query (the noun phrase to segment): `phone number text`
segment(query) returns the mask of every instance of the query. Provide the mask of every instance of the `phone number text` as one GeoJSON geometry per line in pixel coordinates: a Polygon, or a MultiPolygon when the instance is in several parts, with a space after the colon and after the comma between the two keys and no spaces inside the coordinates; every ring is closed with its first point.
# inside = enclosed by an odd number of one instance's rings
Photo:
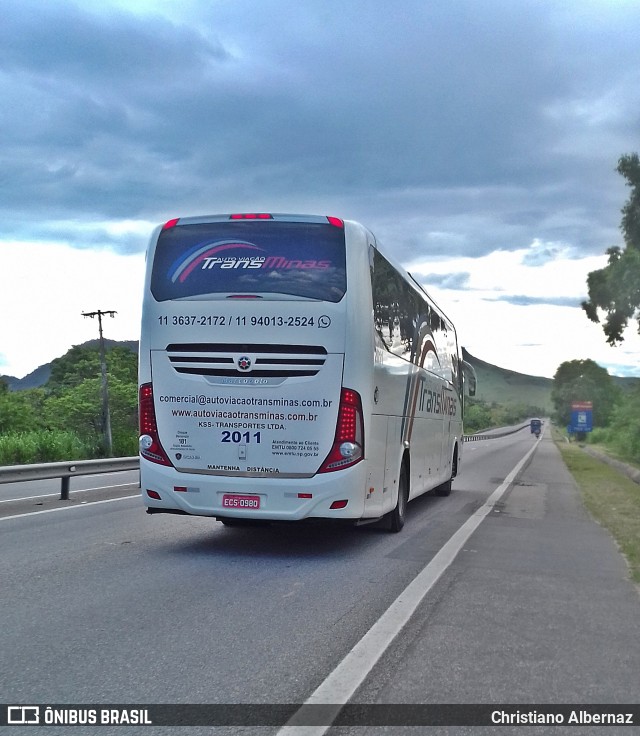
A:
{"type": "Polygon", "coordinates": [[[163,326],[190,326],[225,327],[257,326],[270,327],[314,327],[316,323],[315,317],[299,316],[236,316],[214,315],[182,315],[178,316],[158,316],[158,323],[163,326]]]}

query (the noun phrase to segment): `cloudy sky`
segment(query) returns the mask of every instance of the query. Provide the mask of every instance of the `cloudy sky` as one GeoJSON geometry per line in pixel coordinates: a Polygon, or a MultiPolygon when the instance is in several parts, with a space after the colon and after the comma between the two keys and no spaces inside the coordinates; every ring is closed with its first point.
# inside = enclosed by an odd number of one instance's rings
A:
{"type": "Polygon", "coordinates": [[[615,169],[620,155],[640,151],[640,1],[630,0],[304,0],[3,0],[0,27],[0,214],[0,373],[20,377],[97,334],[97,322],[82,317],[81,311],[118,310],[105,324],[106,337],[137,340],[145,247],[153,226],[176,216],[241,211],[303,212],[360,220],[420,280],[457,324],[460,342],[476,357],[519,372],[552,377],[561,361],[590,357],[617,375],[640,375],[640,340],[633,325],[620,348],[607,346],[601,327],[590,323],[578,305],[586,295],[586,273],[606,264],[605,248],[622,243],[619,212],[630,192],[615,169]]]}

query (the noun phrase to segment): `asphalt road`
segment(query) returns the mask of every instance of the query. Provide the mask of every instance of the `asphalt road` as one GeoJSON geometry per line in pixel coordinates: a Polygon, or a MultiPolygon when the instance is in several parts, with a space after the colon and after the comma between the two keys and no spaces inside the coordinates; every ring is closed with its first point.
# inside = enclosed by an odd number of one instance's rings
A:
{"type": "MultiPolygon", "coordinates": [[[[32,499],[33,510],[42,510],[35,507],[60,497],[61,482],[60,478],[27,482],[17,482],[0,484],[0,515],[6,515],[6,504],[20,504],[15,507],[21,509],[25,506],[21,502],[27,499],[32,499]]],[[[108,492],[107,496],[112,496],[119,489],[125,487],[134,489],[139,487],[139,471],[119,471],[121,472],[73,477],[69,479],[69,492],[77,494],[88,491],[93,494],[103,490],[108,492]]],[[[91,500],[91,498],[82,496],[82,500],[91,500]]]]}
{"type": "MultiPolygon", "coordinates": [[[[371,527],[353,529],[307,526],[231,529],[209,519],[146,515],[129,487],[115,491],[123,498],[91,498],[89,493],[66,504],[52,499],[35,511],[31,499],[0,517],[0,701],[7,703],[305,703],[314,693],[339,692],[359,703],[638,703],[640,676],[640,597],[627,578],[626,566],[608,533],[590,519],[553,443],[546,436],[537,442],[526,432],[466,444],[462,471],[449,498],[423,497],[410,504],[408,522],[399,536],[371,527]],[[386,647],[372,634],[394,602],[408,599],[407,586],[428,576],[438,566],[438,577],[425,587],[405,625],[386,647]],[[454,534],[469,523],[478,526],[444,564],[441,559],[454,534]],[[333,672],[345,661],[346,681],[337,692],[333,672]],[[512,485],[508,476],[535,446],[512,485]],[[369,640],[363,660],[348,658],[369,640]]],[[[145,728],[126,730],[145,734],[276,733],[276,728],[145,728]]],[[[66,727],[11,727],[10,734],[69,733],[66,727]]],[[[73,727],[73,735],[125,733],[121,728],[73,727]]],[[[428,734],[466,733],[463,728],[432,728],[428,734]]],[[[360,734],[364,731],[340,727],[330,733],[360,734]]],[[[526,727],[526,734],[551,733],[543,727],[526,727]]],[[[468,733],[517,732],[496,727],[468,733]]],[[[375,733],[402,733],[397,727],[375,729],[375,733]]],[[[570,733],[600,733],[602,729],[581,728],[570,733]]],[[[613,727],[605,733],[630,733],[613,727]]]]}

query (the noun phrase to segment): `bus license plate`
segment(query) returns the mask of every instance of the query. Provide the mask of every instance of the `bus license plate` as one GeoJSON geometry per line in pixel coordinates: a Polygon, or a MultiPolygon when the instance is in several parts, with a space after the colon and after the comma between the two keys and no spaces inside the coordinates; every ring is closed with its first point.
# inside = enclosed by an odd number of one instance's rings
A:
{"type": "Polygon", "coordinates": [[[222,500],[222,506],[226,508],[241,509],[260,509],[260,496],[252,495],[224,494],[222,500]]]}

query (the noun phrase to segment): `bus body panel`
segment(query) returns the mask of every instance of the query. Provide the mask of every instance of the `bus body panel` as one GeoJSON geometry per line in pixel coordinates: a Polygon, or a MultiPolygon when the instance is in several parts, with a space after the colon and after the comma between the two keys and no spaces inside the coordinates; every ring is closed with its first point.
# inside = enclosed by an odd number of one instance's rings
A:
{"type": "MultiPolygon", "coordinates": [[[[443,389],[441,380],[416,369],[400,359],[390,356],[391,360],[377,366],[375,372],[378,389],[378,404],[375,411],[385,414],[397,420],[391,427],[387,445],[396,449],[395,461],[386,471],[385,486],[393,486],[399,476],[400,466],[405,449],[409,450],[410,462],[410,499],[432,489],[448,480],[451,475],[451,461],[453,454],[453,440],[444,440],[445,423],[450,423],[441,414],[426,411],[436,400],[432,397],[442,396],[443,392],[454,402],[455,391],[450,387],[443,389]],[[415,414],[410,426],[397,407],[403,407],[414,383],[416,396],[415,414]]],[[[387,502],[392,507],[396,504],[387,502]]]]}
{"type": "MultiPolygon", "coordinates": [[[[382,265],[375,237],[360,224],[344,221],[346,291],[330,300],[251,292],[227,295],[188,293],[175,298],[154,272],[154,259],[162,261],[162,273],[173,274],[175,284],[194,266],[240,270],[253,262],[213,255],[206,237],[209,226],[218,233],[214,248],[235,248],[235,239],[221,240],[229,216],[184,219],[199,238],[193,237],[186,264],[160,251],[163,239],[179,244],[181,219],[174,233],[156,228],[149,247],[140,348],[140,385],[152,385],[158,436],[172,466],[157,464],[141,454],[141,480],[144,503],[154,511],[174,511],[207,516],[289,521],[311,518],[376,519],[396,507],[402,462],[409,464],[410,499],[451,479],[454,452],[461,453],[462,409],[461,382],[455,377],[460,363],[454,327],[419,288],[402,275],[400,287],[405,296],[389,298],[384,284],[396,265],[382,265]],[[361,402],[365,457],[354,465],[331,472],[317,472],[333,445],[341,393],[345,387],[356,391],[361,402]],[[408,338],[406,299],[421,312],[414,322],[419,333],[408,338]],[[382,274],[376,287],[375,268],[382,274]]],[[[261,240],[251,238],[251,229],[243,226],[240,248],[260,248],[261,240]]],[[[317,223],[322,219],[305,216],[280,216],[283,223],[317,223]]]]}
{"type": "Polygon", "coordinates": [[[145,342],[150,348],[145,360],[150,362],[158,427],[164,448],[179,471],[268,475],[277,474],[313,475],[330,449],[334,434],[344,362],[344,311],[328,304],[286,303],[296,313],[288,315],[276,302],[233,301],[216,307],[216,325],[201,324],[197,307],[179,301],[158,309],[145,342]],[[244,361],[249,369],[240,375],[228,376],[229,370],[239,374],[238,365],[244,361]],[[272,327],[283,320],[285,327],[272,327]],[[317,327],[320,318],[327,327],[317,327]]]}
{"type": "Polygon", "coordinates": [[[395,432],[388,440],[388,446],[396,448],[395,462],[388,463],[385,472],[385,487],[394,489],[385,500],[384,511],[394,509],[397,498],[397,483],[402,463],[407,462],[410,479],[410,499],[450,481],[455,471],[453,464],[454,457],[460,458],[462,430],[462,402],[461,365],[455,329],[452,324],[422,289],[409,278],[400,277],[403,270],[379,252],[373,254],[374,270],[381,269],[381,284],[375,276],[373,280],[374,316],[376,343],[374,369],[378,400],[373,412],[396,417],[395,432]],[[409,328],[405,323],[412,308],[415,312],[409,328]]]}

